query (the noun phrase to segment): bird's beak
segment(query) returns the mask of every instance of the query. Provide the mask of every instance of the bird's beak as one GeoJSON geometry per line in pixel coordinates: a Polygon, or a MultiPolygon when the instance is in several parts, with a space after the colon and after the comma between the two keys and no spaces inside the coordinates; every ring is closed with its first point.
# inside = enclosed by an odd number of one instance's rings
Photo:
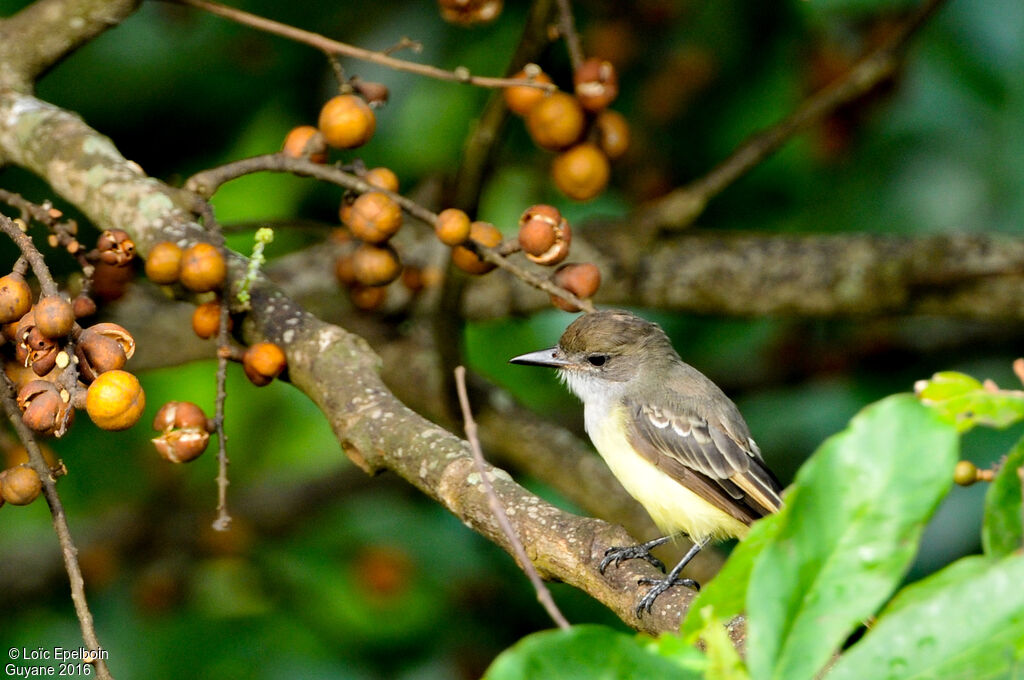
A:
{"type": "Polygon", "coordinates": [[[559,347],[554,347],[525,354],[517,356],[509,360],[509,363],[516,364],[558,368],[566,366],[570,363],[564,356],[559,347]]]}

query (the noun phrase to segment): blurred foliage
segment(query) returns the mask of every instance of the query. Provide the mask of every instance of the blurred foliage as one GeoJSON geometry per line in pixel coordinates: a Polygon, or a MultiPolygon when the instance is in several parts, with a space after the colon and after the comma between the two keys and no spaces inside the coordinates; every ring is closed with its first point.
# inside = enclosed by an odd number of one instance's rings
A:
{"type": "MultiPolygon", "coordinates": [[[[1016,678],[1024,662],[1024,592],[1018,586],[1024,570],[1019,527],[1002,538],[1017,549],[961,558],[938,572],[893,594],[917,549],[926,520],[949,489],[958,452],[958,431],[949,413],[923,405],[905,393],[871,404],[851,420],[848,428],[825,441],[799,472],[780,512],[757,522],[723,569],[694,602],[679,637],[666,635],[653,645],[606,628],[577,626],[568,631],[537,633],[501,654],[484,677],[497,680],[599,676],[597,669],[609,669],[608,677],[641,679],[656,675],[714,680],[845,678],[1016,678]],[[739,657],[721,622],[745,612],[746,665],[739,657]],[[654,669],[669,662],[680,665],[672,672],[654,669]],[[702,639],[704,655],[691,643],[702,639]]],[[[991,515],[1021,515],[1019,481],[1015,497],[1008,497],[994,486],[990,496],[991,515]]],[[[1019,444],[1001,474],[1017,478],[1020,463],[1019,444]]]]}
{"type": "MultiPolygon", "coordinates": [[[[180,676],[183,665],[196,677],[476,678],[502,649],[549,624],[512,560],[413,491],[386,478],[343,494],[262,534],[240,515],[235,538],[220,543],[206,537],[215,502],[213,451],[188,467],[168,467],[156,459],[143,424],[123,434],[100,433],[81,417],[72,436],[53,445],[71,471],[60,483],[73,531],[100,526],[111,512],[160,531],[113,550],[100,540],[82,545],[100,638],[118,655],[110,662],[118,679],[180,676]]],[[[702,228],[913,234],[955,229],[1018,231],[1024,218],[1024,42],[1024,6],[1015,0],[957,0],[943,10],[912,44],[907,62],[893,82],[796,140],[709,205],[702,228]]],[[[576,206],[556,194],[546,176],[551,157],[533,148],[517,119],[508,121],[479,213],[509,231],[523,206],[542,200],[557,204],[581,230],[589,218],[626,215],[630,207],[707,171],[752,132],[786,115],[807,94],[837,76],[911,3],[892,0],[790,0],[780,3],[645,0],[635,3],[575,2],[586,49],[619,62],[623,90],[617,105],[633,125],[634,149],[614,169],[613,188],[594,202],[576,206]]],[[[317,52],[184,7],[147,1],[136,14],[62,63],[39,83],[38,96],[75,111],[151,174],[175,184],[204,167],[278,149],[289,127],[312,122],[335,86],[331,70],[317,52]]],[[[925,321],[894,330],[861,321],[727,320],[651,313],[673,337],[681,354],[733,394],[771,464],[787,482],[810,452],[865,405],[939,370],[955,370],[1011,385],[1016,326],[980,345],[959,338],[969,329],[925,321]],[[899,334],[933,339],[934,351],[909,351],[899,334]]],[[[233,5],[369,48],[384,49],[407,35],[423,43],[423,53],[403,56],[448,68],[464,65],[477,73],[500,74],[518,38],[527,5],[510,1],[493,25],[467,30],[443,24],[432,1],[316,4],[239,0],[233,5]]],[[[232,369],[227,403],[233,495],[253,490],[295,487],[347,467],[336,441],[313,405],[285,384],[254,389],[232,369]]],[[[348,61],[345,72],[388,84],[392,102],[379,114],[377,136],[360,154],[368,166],[386,164],[397,172],[405,192],[457,166],[465,137],[490,93],[348,61]]],[[[542,411],[579,423],[580,410],[551,376],[506,366],[508,356],[554,344],[570,317],[554,310],[531,319],[469,324],[464,338],[469,364],[542,411]]],[[[215,198],[219,218],[226,223],[295,215],[331,225],[337,222],[338,190],[282,175],[265,175],[230,183],[215,198]]],[[[81,644],[62,573],[29,600],[5,601],[0,643],[26,647],[81,644]]],[[[980,547],[984,488],[953,489],[924,531],[914,579],[980,547]]],[[[0,553],[29,556],[20,569],[51,560],[57,551],[44,504],[0,511],[0,553]]],[[[149,404],[145,421],[167,399],[189,399],[213,411],[214,365],[204,363],[143,374],[149,404]]],[[[605,623],[615,628],[591,644],[612,646],[628,634],[603,608],[570,588],[555,587],[555,596],[571,621],[605,623]]],[[[963,438],[963,455],[983,466],[1007,451],[1020,432],[975,430],[963,438]]],[[[38,200],[55,197],[24,172],[4,169],[4,186],[38,200]]],[[[564,48],[556,43],[544,54],[544,65],[564,87],[570,80],[564,48]]],[[[278,230],[269,257],[303,246],[317,235],[278,230]]],[[[248,253],[253,237],[247,231],[231,236],[231,246],[248,253]]],[[[4,16],[28,3],[0,0],[4,16]]]]}

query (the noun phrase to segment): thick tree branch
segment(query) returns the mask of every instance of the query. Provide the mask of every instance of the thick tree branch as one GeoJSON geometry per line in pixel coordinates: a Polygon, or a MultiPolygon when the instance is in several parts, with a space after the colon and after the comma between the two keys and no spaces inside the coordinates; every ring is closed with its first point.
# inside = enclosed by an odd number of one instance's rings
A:
{"type": "Polygon", "coordinates": [[[9,88],[27,92],[31,91],[36,80],[70,53],[104,31],[118,24],[137,9],[141,0],[37,0],[16,14],[0,22],[0,88],[9,88]]]}
{"type": "MultiPolygon", "coordinates": [[[[285,348],[291,381],[320,407],[350,459],[370,473],[390,469],[445,506],[470,527],[509,550],[480,489],[466,443],[405,407],[385,386],[378,373],[379,360],[363,340],[306,313],[261,275],[250,288],[251,310],[242,330],[246,340],[268,339],[285,348]]],[[[180,193],[147,176],[121,156],[111,142],[70,113],[26,95],[10,92],[0,94],[0,152],[14,163],[34,171],[101,228],[119,227],[128,231],[144,256],[156,242],[207,240],[207,235],[183,208],[180,193]]],[[[519,486],[502,470],[490,468],[495,490],[542,577],[576,585],[607,605],[630,625],[652,633],[676,629],[694,594],[679,588],[659,599],[654,615],[638,620],[634,612],[638,577],[655,575],[649,564],[625,565],[602,576],[596,569],[607,547],[634,542],[623,530],[598,520],[578,517],[555,508],[519,486]]],[[[231,252],[228,265],[232,298],[247,265],[244,258],[231,252]]]]}

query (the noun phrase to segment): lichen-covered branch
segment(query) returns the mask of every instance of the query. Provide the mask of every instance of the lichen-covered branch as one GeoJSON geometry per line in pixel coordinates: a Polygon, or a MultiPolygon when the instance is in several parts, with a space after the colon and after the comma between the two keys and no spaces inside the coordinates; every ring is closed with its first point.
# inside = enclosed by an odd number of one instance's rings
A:
{"type": "Polygon", "coordinates": [[[140,4],[140,0],[37,0],[14,15],[0,21],[0,88],[10,88],[26,92],[31,91],[36,80],[70,53],[104,31],[115,26],[135,11],[140,4]]]}

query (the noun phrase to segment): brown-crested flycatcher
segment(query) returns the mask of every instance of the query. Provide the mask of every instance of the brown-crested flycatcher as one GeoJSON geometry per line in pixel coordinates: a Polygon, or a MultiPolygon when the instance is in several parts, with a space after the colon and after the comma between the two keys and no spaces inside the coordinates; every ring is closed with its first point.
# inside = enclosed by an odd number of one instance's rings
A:
{"type": "Polygon", "coordinates": [[[586,430],[597,450],[626,489],[645,508],[665,536],[637,546],[610,548],[600,566],[602,573],[610,563],[641,557],[664,570],[664,565],[649,552],[678,533],[686,533],[695,544],[664,579],[642,579],[639,583],[653,586],[638,602],[637,615],[649,611],[658,595],[676,584],[699,588],[695,581],[678,577],[685,565],[712,539],[742,538],[753,521],[779,509],[781,486],[765,464],[745,422],[734,403],[708,378],[681,360],[661,327],[624,310],[604,310],[580,316],[568,326],[556,347],[514,357],[510,363],[555,367],[564,383],[584,402],[586,430]]]}

